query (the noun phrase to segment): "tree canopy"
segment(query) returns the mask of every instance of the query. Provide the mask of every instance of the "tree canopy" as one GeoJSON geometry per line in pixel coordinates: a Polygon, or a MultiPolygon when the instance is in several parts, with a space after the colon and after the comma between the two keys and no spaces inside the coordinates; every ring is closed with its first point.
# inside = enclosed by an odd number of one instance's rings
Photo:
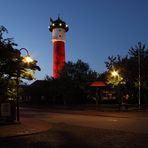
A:
{"type": "Polygon", "coordinates": [[[90,64],[86,63],[79,59],[79,60],[76,61],[78,62],[74,62],[76,63],[70,61],[64,64],[66,65],[64,66],[62,72],[61,70],[60,79],[71,80],[82,82],[87,82],[96,80],[98,76],[98,73],[97,72],[92,70],[89,65],[90,64]]]}
{"type": "Polygon", "coordinates": [[[122,78],[121,82],[120,80],[120,85],[124,85],[125,88],[133,95],[137,96],[138,92],[138,88],[140,84],[141,89],[141,93],[142,91],[145,96],[148,90],[148,69],[147,71],[148,63],[148,49],[144,43],[143,45],[140,41],[138,44],[133,47],[130,48],[128,53],[127,55],[123,57],[119,55],[116,56],[112,56],[108,57],[108,61],[105,62],[106,66],[108,70],[107,77],[107,82],[112,84],[113,86],[116,82],[115,83],[115,78],[111,77],[111,71],[113,70],[117,70],[120,78],[122,78]]]}
{"type": "Polygon", "coordinates": [[[14,44],[13,38],[5,38],[3,37],[4,33],[8,33],[8,31],[4,26],[0,26],[0,89],[1,87],[0,96],[2,98],[7,98],[10,93],[8,92],[14,91],[12,85],[15,86],[15,83],[18,76],[18,72],[19,72],[19,76],[20,78],[29,79],[27,80],[33,79],[33,74],[35,70],[40,70],[40,68],[41,67],[37,66],[37,61],[35,60],[33,60],[33,62],[29,64],[23,62],[23,56],[21,56],[21,51],[16,48],[17,44],[15,42],[14,44]]]}

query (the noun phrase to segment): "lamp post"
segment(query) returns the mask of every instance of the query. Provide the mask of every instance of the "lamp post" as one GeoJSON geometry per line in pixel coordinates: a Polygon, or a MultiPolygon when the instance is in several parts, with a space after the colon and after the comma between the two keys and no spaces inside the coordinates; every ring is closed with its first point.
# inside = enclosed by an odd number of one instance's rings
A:
{"type": "Polygon", "coordinates": [[[114,77],[114,84],[116,87],[116,94],[117,92],[116,96],[117,94],[118,105],[118,109],[120,112],[121,108],[122,100],[120,90],[120,85],[119,87],[120,82],[120,78],[119,74],[117,70],[113,70],[111,73],[111,76],[114,77]]]}
{"type": "Polygon", "coordinates": [[[138,49],[138,102],[139,108],[140,110],[141,102],[141,70],[140,66],[141,62],[140,55],[140,49],[138,49]]]}
{"type": "Polygon", "coordinates": [[[29,64],[29,63],[33,62],[33,60],[30,56],[28,50],[26,48],[22,48],[19,50],[21,53],[22,50],[26,51],[27,54],[26,55],[23,59],[18,61],[19,66],[18,67],[17,71],[16,86],[16,111],[17,117],[16,115],[17,121],[18,122],[20,122],[20,118],[19,103],[19,89],[20,75],[21,70],[20,67],[21,62],[29,64]]]}

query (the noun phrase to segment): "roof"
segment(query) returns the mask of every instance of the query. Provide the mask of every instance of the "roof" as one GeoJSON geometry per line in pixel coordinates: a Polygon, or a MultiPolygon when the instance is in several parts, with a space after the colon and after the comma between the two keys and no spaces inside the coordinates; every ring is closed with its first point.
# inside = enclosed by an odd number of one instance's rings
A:
{"type": "Polygon", "coordinates": [[[45,80],[38,80],[34,81],[31,85],[30,83],[30,87],[35,87],[44,86],[49,82],[45,80]]]}
{"type": "Polygon", "coordinates": [[[93,87],[103,87],[108,86],[104,83],[106,82],[100,81],[95,81],[93,82],[88,86],[93,87]]]}
{"type": "Polygon", "coordinates": [[[65,29],[66,33],[69,29],[69,28],[67,24],[62,20],[60,18],[59,16],[57,20],[52,20],[54,19],[50,18],[50,23],[51,23],[49,27],[49,30],[52,32],[54,28],[61,28],[65,29]]]}

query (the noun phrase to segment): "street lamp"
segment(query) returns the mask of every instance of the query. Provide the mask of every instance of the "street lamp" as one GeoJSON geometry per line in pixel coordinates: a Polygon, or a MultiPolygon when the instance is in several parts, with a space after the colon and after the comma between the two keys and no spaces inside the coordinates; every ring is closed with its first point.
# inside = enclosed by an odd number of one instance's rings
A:
{"type": "Polygon", "coordinates": [[[115,79],[113,81],[115,87],[116,85],[116,92],[118,103],[118,109],[120,110],[121,109],[122,99],[121,100],[120,86],[119,85],[122,79],[121,78],[119,75],[119,74],[117,70],[113,70],[111,73],[111,76],[115,79]]]}
{"type": "Polygon", "coordinates": [[[21,71],[20,66],[21,62],[29,64],[29,63],[33,62],[33,59],[31,58],[29,53],[27,49],[25,48],[21,48],[19,51],[21,52],[23,50],[27,52],[25,53],[27,53],[25,57],[23,57],[23,59],[18,61],[19,66],[18,67],[17,73],[16,84],[16,111],[17,117],[16,115],[17,118],[18,123],[20,120],[19,105],[19,89],[20,75],[20,71],[21,73],[20,69],[21,71]]]}
{"type": "Polygon", "coordinates": [[[115,77],[119,75],[118,72],[118,71],[113,70],[111,74],[112,74],[113,77],[115,77]]]}
{"type": "Polygon", "coordinates": [[[119,75],[118,71],[113,70],[111,73],[112,76],[114,77],[118,77],[119,75]]]}
{"type": "Polygon", "coordinates": [[[114,79],[113,83],[114,81],[114,85],[125,84],[125,81],[124,81],[122,76],[121,76],[117,70],[113,70],[111,73],[111,76],[114,77],[113,81],[114,79]]]}
{"type": "MultiPolygon", "coordinates": [[[[140,56],[141,54],[140,53],[140,49],[138,49],[138,102],[139,108],[140,110],[141,100],[141,70],[140,66],[141,62],[140,56]]],[[[140,43],[139,42],[139,44],[140,44],[140,43]]]]}
{"type": "Polygon", "coordinates": [[[28,64],[32,62],[33,62],[33,60],[30,55],[27,49],[26,48],[22,48],[18,51],[22,51],[22,50],[26,51],[27,55],[23,58],[22,62],[24,63],[28,63],[28,64]]]}

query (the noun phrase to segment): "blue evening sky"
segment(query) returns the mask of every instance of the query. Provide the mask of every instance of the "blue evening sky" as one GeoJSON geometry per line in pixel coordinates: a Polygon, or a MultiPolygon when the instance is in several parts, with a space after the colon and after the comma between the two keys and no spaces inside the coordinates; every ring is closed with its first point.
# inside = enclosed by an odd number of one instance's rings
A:
{"type": "Polygon", "coordinates": [[[79,59],[81,59],[89,64],[92,69],[100,73],[105,71],[106,69],[104,62],[106,61],[108,56],[114,55],[116,56],[118,54],[123,56],[127,54],[130,47],[136,45],[138,41],[140,41],[148,46],[148,0],[0,0],[0,25],[4,25],[8,29],[9,33],[5,36],[10,37],[14,37],[15,42],[18,44],[18,49],[24,47],[29,50],[30,54],[38,61],[38,64],[41,68],[41,72],[36,72],[36,79],[43,79],[47,75],[52,76],[52,60],[53,48],[51,40],[51,32],[48,31],[48,27],[50,18],[57,19],[58,15],[69,25],[69,30],[66,35],[66,61],[71,61],[75,62],[79,59]]]}

